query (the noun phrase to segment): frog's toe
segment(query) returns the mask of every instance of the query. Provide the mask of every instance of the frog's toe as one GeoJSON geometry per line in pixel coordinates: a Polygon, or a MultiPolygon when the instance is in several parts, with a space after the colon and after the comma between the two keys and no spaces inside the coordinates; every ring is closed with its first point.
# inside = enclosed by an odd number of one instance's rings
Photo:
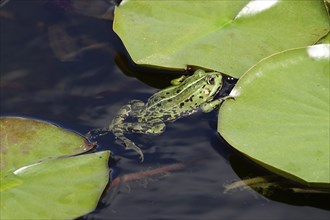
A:
{"type": "Polygon", "coordinates": [[[144,159],[144,155],[142,151],[138,146],[133,143],[127,143],[129,144],[125,144],[125,149],[128,150],[133,150],[139,154],[139,157],[140,159],[142,163],[144,159]]]}
{"type": "Polygon", "coordinates": [[[102,129],[95,129],[91,130],[87,133],[85,135],[86,138],[93,141],[94,140],[101,136],[105,135],[109,133],[109,130],[105,128],[100,128],[102,129]]]}

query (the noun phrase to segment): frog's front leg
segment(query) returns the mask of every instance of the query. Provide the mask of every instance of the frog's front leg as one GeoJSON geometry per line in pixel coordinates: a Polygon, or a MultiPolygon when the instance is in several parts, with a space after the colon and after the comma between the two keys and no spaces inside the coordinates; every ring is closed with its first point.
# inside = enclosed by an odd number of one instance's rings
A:
{"type": "Polygon", "coordinates": [[[188,76],[184,75],[183,75],[178,78],[172,79],[170,83],[172,84],[170,85],[178,85],[182,83],[188,76]]]}
{"type": "Polygon", "coordinates": [[[202,111],[206,113],[210,112],[216,108],[224,101],[228,98],[226,97],[218,99],[217,99],[213,101],[202,104],[201,107],[202,111]]]}

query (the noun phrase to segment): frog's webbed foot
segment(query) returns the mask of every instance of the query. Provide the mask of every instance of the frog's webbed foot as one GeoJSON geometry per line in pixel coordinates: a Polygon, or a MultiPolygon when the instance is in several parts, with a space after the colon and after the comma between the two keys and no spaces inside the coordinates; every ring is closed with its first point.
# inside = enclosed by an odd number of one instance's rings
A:
{"type": "Polygon", "coordinates": [[[105,135],[109,133],[109,129],[105,128],[97,128],[99,129],[94,129],[89,131],[89,132],[85,134],[85,136],[87,139],[92,141],[96,139],[101,136],[105,135]]]}
{"type": "Polygon", "coordinates": [[[124,136],[124,128],[120,127],[116,127],[116,128],[112,130],[113,133],[116,138],[116,142],[118,142],[123,145],[124,145],[126,151],[127,150],[133,150],[139,154],[140,155],[141,163],[144,159],[144,156],[142,150],[132,141],[124,136]]]}

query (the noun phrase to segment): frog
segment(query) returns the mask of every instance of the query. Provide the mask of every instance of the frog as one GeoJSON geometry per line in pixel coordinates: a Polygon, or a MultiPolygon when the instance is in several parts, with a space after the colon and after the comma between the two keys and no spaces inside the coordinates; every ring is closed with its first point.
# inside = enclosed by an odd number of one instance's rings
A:
{"type": "Polygon", "coordinates": [[[210,112],[221,104],[224,100],[224,98],[215,98],[221,88],[223,83],[222,81],[223,77],[221,72],[207,72],[201,69],[197,69],[191,76],[184,75],[179,78],[172,80],[170,86],[157,92],[148,99],[145,103],[140,100],[132,100],[122,107],[120,109],[108,127],[108,131],[113,133],[117,141],[121,142],[124,146],[126,150],[135,150],[139,155],[142,162],[144,159],[143,151],[131,140],[124,135],[130,133],[151,134],[158,135],[163,133],[165,130],[167,122],[173,122],[180,118],[188,116],[196,112],[200,109],[204,112],[210,112]],[[125,121],[129,117],[135,121],[125,121]]]}

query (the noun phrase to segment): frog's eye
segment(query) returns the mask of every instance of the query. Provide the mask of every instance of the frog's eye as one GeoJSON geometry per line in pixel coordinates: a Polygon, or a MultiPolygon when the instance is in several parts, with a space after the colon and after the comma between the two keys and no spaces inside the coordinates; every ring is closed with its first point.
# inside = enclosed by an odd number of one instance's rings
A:
{"type": "Polygon", "coordinates": [[[214,85],[215,81],[214,83],[214,77],[212,76],[207,76],[206,80],[207,84],[212,85],[214,85]]]}

